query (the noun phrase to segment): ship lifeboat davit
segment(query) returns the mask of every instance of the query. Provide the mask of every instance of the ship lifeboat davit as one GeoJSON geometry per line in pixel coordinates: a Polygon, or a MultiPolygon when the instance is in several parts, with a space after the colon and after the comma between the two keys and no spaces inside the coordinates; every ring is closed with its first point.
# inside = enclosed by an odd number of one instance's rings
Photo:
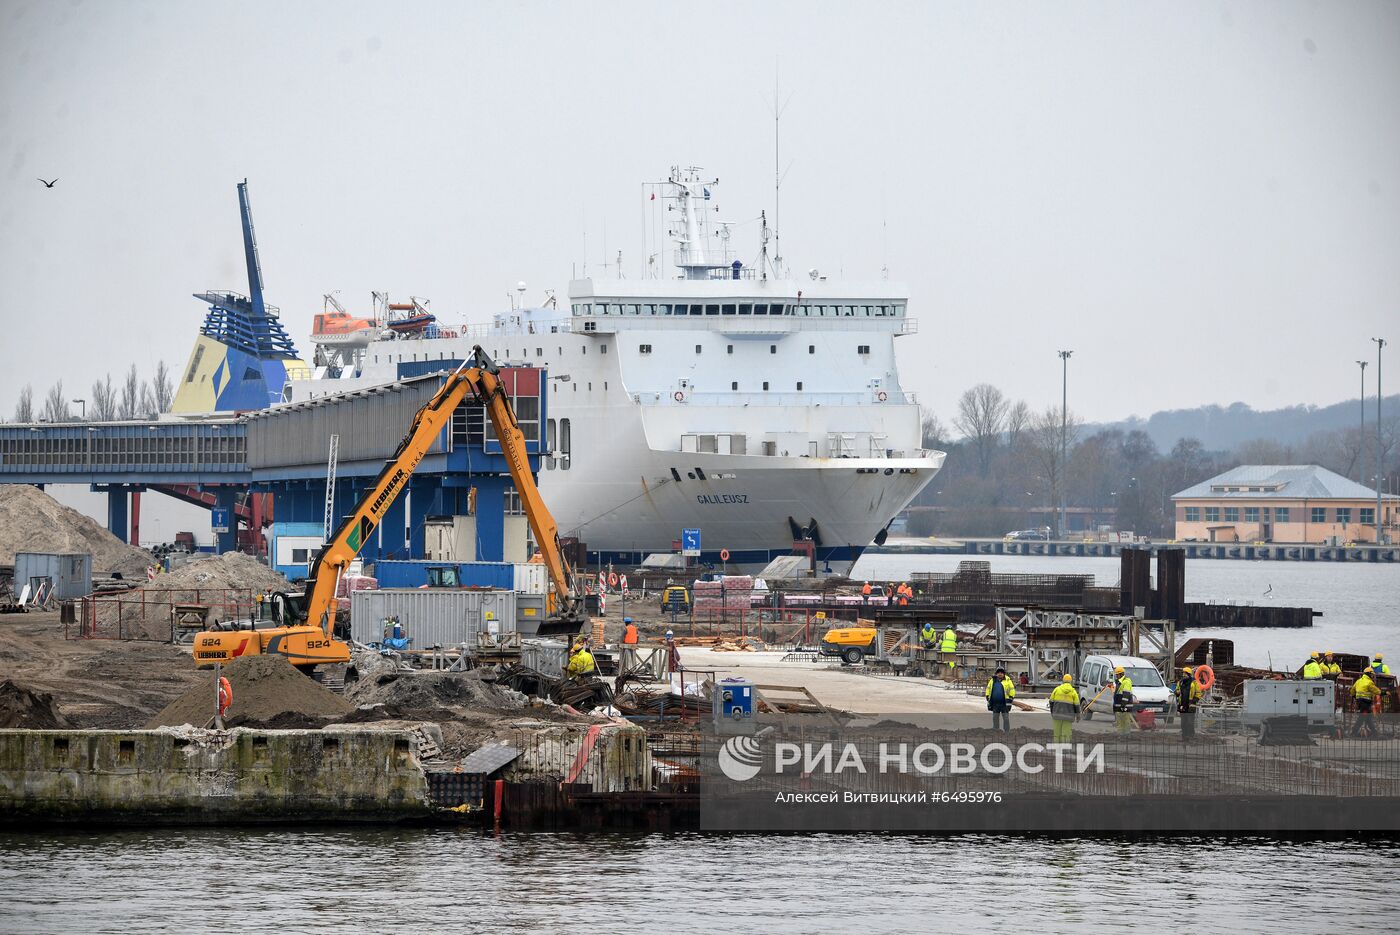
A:
{"type": "Polygon", "coordinates": [[[312,340],[315,344],[333,346],[354,346],[365,347],[374,340],[379,324],[373,319],[355,317],[343,312],[327,312],[314,315],[312,340]]]}

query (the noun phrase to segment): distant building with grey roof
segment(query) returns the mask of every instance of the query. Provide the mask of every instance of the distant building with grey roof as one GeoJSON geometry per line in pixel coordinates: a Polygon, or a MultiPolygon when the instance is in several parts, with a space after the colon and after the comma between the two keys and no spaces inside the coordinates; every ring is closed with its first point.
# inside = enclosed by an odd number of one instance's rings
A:
{"type": "MultiPolygon", "coordinates": [[[[1242,465],[1174,494],[1176,539],[1190,541],[1311,543],[1376,541],[1376,491],[1317,465],[1242,465]]],[[[1400,514],[1400,496],[1382,495],[1382,523],[1391,541],[1397,538],[1397,519],[1400,514]]]]}

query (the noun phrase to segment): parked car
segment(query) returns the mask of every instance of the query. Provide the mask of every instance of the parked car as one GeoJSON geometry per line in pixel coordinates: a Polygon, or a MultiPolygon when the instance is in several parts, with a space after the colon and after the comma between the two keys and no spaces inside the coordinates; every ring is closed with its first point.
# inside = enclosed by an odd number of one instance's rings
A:
{"type": "Polygon", "coordinates": [[[1050,530],[1047,526],[1035,529],[1028,529],[1009,532],[1004,537],[1005,540],[1035,540],[1048,541],[1050,538],[1050,530]]]}
{"type": "Polygon", "coordinates": [[[1165,684],[1160,673],[1152,663],[1140,657],[1109,655],[1091,655],[1082,663],[1077,687],[1085,707],[1084,716],[1086,721],[1096,713],[1112,714],[1113,689],[1103,690],[1113,680],[1115,667],[1122,666],[1133,684],[1132,692],[1136,699],[1135,710],[1152,710],[1165,717],[1174,713],[1175,703],[1171,687],[1165,684]]]}

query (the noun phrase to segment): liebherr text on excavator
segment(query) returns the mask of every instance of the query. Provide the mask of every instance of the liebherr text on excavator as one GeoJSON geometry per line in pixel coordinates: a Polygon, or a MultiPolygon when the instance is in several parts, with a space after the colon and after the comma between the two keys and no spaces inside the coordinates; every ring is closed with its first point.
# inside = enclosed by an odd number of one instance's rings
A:
{"type": "Polygon", "coordinates": [[[455,410],[470,397],[482,402],[506,458],[509,470],[551,581],[550,611],[540,633],[571,634],[579,632],[585,619],[574,576],[560,547],[556,522],[542,500],[530,468],[525,442],[496,366],[479,345],[474,347],[472,358],[448,376],[442,387],[415,415],[408,432],[371,487],[316,556],[303,594],[274,594],[274,627],[203,631],[196,636],[193,653],[197,667],[205,668],[246,655],[280,654],[299,667],[349,662],[350,648],[336,628],[336,593],[338,582],[441,432],[448,426],[455,410]]]}

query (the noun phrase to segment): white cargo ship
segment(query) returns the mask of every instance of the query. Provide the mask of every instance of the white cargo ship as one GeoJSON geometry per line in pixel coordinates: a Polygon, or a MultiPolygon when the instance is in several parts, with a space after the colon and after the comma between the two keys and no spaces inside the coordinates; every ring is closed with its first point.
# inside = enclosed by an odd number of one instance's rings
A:
{"type": "Polygon", "coordinates": [[[728,568],[752,570],[793,551],[795,540],[811,540],[819,562],[852,563],[940,469],[945,453],[922,448],[918,401],[899,384],[894,339],[917,330],[907,311],[907,290],[895,282],[831,281],[815,270],[794,279],[769,252],[769,230],[764,222],[751,265],[732,256],[727,224],[709,229],[717,181],[677,167],[655,190],[668,207],[674,271],[669,278],[586,278],[570,282],[568,307],[518,308],[454,332],[432,325],[411,333],[386,329],[347,356],[345,345],[319,349],[313,379],[290,381],[285,398],[296,401],[394,381],[432,361],[461,362],[478,343],[499,363],[543,368],[549,377],[540,486],[564,536],[576,536],[606,560],[638,563],[647,553],[671,551],[687,527],[701,530],[703,559],[728,568]]]}

